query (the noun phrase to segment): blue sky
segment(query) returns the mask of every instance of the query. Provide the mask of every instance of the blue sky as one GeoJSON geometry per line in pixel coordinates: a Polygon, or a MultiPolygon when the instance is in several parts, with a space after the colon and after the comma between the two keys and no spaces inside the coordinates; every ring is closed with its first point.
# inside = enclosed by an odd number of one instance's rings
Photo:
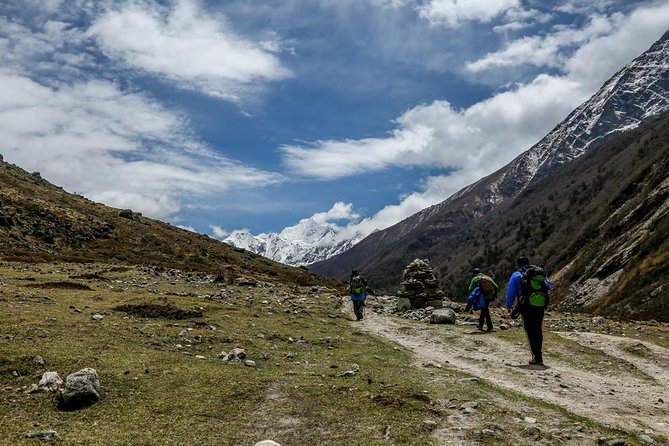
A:
{"type": "Polygon", "coordinates": [[[232,230],[247,228],[254,233],[279,231],[309,217],[365,233],[390,226],[425,207],[440,202],[459,189],[496,170],[533,145],[622,66],[644,51],[669,28],[669,1],[595,0],[339,0],[229,1],[179,0],[149,1],[24,0],[0,2],[0,152],[5,159],[72,191],[115,207],[130,209],[222,239],[232,230]]]}

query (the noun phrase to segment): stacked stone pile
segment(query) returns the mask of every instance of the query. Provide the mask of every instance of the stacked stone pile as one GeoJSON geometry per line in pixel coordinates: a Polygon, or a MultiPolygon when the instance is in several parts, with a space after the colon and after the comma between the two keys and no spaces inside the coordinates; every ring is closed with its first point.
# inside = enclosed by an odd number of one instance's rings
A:
{"type": "Polygon", "coordinates": [[[403,270],[401,289],[398,293],[398,309],[410,309],[431,307],[436,308],[442,308],[443,304],[443,292],[438,289],[438,284],[428,260],[415,259],[403,270]]]}

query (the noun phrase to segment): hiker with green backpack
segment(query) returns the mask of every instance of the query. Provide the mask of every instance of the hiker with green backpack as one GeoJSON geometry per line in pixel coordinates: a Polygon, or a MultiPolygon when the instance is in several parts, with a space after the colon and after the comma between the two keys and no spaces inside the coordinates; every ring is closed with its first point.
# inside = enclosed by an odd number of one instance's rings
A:
{"type": "Polygon", "coordinates": [[[512,319],[516,319],[520,314],[522,318],[532,356],[529,365],[543,365],[542,347],[543,339],[542,326],[545,310],[549,303],[549,291],[553,289],[549,279],[543,268],[530,264],[527,257],[522,256],[517,259],[518,268],[511,276],[507,289],[506,307],[510,312],[512,319]]]}
{"type": "Polygon", "coordinates": [[[351,278],[349,284],[350,285],[351,299],[353,303],[353,309],[357,321],[362,321],[364,314],[364,308],[366,296],[366,291],[367,281],[354,269],[351,274],[351,278]]]}
{"type": "Polygon", "coordinates": [[[468,298],[467,311],[471,308],[480,309],[480,313],[478,325],[478,330],[483,331],[483,324],[486,324],[488,333],[493,331],[493,324],[490,314],[489,305],[496,299],[499,287],[492,278],[482,273],[480,268],[474,268],[473,271],[474,276],[471,280],[469,287],[470,298],[473,294],[477,299],[472,299],[471,306],[468,298]],[[475,293],[478,287],[479,292],[475,293]]]}

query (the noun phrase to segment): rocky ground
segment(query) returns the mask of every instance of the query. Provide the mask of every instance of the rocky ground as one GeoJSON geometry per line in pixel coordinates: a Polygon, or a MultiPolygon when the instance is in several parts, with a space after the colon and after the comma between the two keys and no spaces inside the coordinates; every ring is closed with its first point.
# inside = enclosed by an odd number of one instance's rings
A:
{"type": "MultiPolygon", "coordinates": [[[[491,333],[479,332],[476,316],[460,315],[455,325],[432,325],[427,323],[430,310],[395,312],[396,298],[385,297],[370,297],[366,319],[359,325],[369,332],[382,336],[410,349],[416,357],[415,367],[431,367],[435,364],[454,368],[492,385],[527,397],[541,400],[588,419],[629,432],[639,432],[638,439],[645,444],[661,444],[669,434],[669,351],[667,344],[668,325],[655,322],[625,322],[579,314],[548,312],[544,321],[545,367],[528,365],[529,354],[520,322],[509,320],[501,307],[492,311],[497,331],[491,333]]],[[[521,421],[538,432],[551,430],[549,426],[540,426],[532,416],[521,421]]],[[[450,439],[450,432],[435,434],[450,439]]]]}

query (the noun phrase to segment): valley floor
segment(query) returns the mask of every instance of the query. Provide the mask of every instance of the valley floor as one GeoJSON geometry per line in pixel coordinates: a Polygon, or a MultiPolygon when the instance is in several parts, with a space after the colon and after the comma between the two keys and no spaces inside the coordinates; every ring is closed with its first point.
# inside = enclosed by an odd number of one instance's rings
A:
{"type": "Polygon", "coordinates": [[[415,356],[417,368],[429,364],[442,364],[473,376],[496,387],[546,402],[602,425],[623,430],[669,435],[669,349],[650,340],[666,340],[667,329],[662,324],[611,322],[615,327],[610,327],[608,321],[599,319],[596,324],[586,315],[565,315],[548,312],[544,324],[544,367],[527,365],[530,355],[521,324],[504,318],[500,308],[492,311],[496,326],[494,333],[480,332],[472,316],[464,323],[461,317],[456,325],[436,325],[388,315],[387,307],[394,304],[392,299],[371,297],[372,306],[386,311],[367,311],[365,319],[358,324],[367,331],[383,337],[411,350],[415,356]],[[511,327],[500,331],[500,322],[511,327]],[[605,332],[619,332],[615,336],[605,332]]]}

